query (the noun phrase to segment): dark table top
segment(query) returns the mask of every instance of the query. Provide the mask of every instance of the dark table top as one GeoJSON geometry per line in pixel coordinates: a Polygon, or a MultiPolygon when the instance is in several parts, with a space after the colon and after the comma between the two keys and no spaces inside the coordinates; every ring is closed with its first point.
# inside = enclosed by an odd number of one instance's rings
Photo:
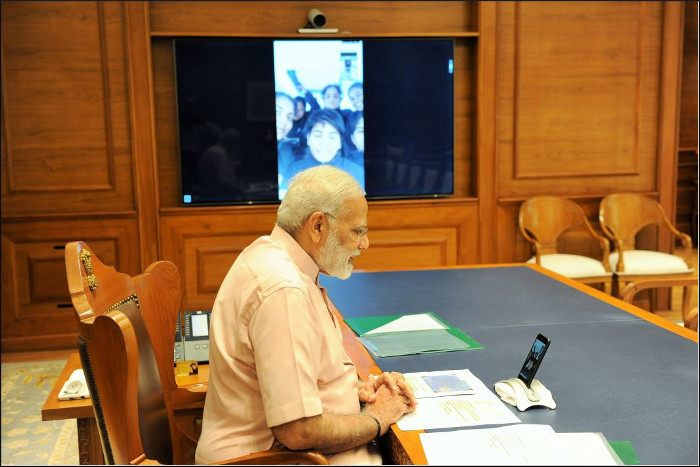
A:
{"type": "Polygon", "coordinates": [[[344,318],[433,312],[483,345],[485,349],[380,358],[375,359],[379,367],[387,371],[412,372],[467,368],[491,388],[496,381],[516,376],[537,334],[542,333],[553,341],[535,378],[550,390],[557,404],[556,410],[533,408],[523,413],[510,407],[523,423],[549,424],[558,432],[602,432],[608,440],[630,440],[642,464],[698,464],[698,343],[639,317],[605,301],[525,266],[503,267],[355,273],[347,281],[322,276],[321,281],[344,318]]]}

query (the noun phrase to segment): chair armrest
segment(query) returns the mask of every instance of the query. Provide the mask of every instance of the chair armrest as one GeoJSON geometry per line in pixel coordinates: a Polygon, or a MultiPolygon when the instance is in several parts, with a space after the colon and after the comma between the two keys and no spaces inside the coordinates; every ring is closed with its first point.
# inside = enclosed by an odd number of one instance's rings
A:
{"type": "Polygon", "coordinates": [[[680,238],[683,246],[683,251],[682,256],[690,268],[690,260],[692,253],[692,240],[690,236],[678,230],[674,224],[670,221],[666,214],[662,210],[661,217],[664,225],[670,230],[674,237],[680,238]]]}
{"type": "Polygon", "coordinates": [[[532,250],[532,253],[535,258],[535,262],[536,264],[541,266],[542,246],[542,244],[537,240],[533,237],[526,237],[530,242],[532,250]]]}
{"type": "Polygon", "coordinates": [[[190,387],[177,387],[171,394],[171,402],[176,424],[180,432],[189,442],[191,446],[196,447],[200,435],[201,427],[196,421],[201,420],[206,394],[206,387],[202,390],[198,390],[192,391],[190,387]]]}
{"type": "Polygon", "coordinates": [[[130,461],[131,466],[132,465],[164,465],[157,461],[146,457],[145,453],[137,458],[130,461]]]}
{"type": "Polygon", "coordinates": [[[180,432],[192,447],[196,448],[201,432],[201,422],[203,414],[203,409],[197,408],[191,409],[175,409],[173,413],[177,427],[180,432]]]}
{"type": "MultiPolygon", "coordinates": [[[[293,451],[282,448],[277,448],[248,455],[211,464],[212,465],[330,465],[328,460],[322,453],[315,451],[293,451]]],[[[131,465],[163,465],[156,461],[148,458],[144,455],[131,461],[131,465]]]]}
{"type": "Polygon", "coordinates": [[[684,318],[684,326],[689,329],[696,331],[698,330],[698,308],[697,306],[690,310],[689,314],[684,318]]]}
{"type": "Polygon", "coordinates": [[[624,287],[620,294],[621,299],[626,302],[630,303],[638,292],[651,288],[656,288],[680,286],[684,287],[697,286],[698,284],[698,279],[694,277],[688,278],[648,279],[640,280],[631,282],[624,287]]]}
{"type": "Polygon", "coordinates": [[[606,272],[612,272],[609,260],[610,252],[610,244],[608,239],[603,236],[598,235],[597,237],[599,241],[603,253],[601,262],[606,272]]]}
{"type": "Polygon", "coordinates": [[[519,217],[519,228],[524,238],[528,241],[531,246],[533,254],[535,257],[537,265],[541,265],[541,254],[542,246],[538,240],[523,226],[522,213],[519,217]]]}
{"type": "Polygon", "coordinates": [[[330,465],[328,460],[322,453],[315,451],[294,451],[283,448],[276,448],[229,460],[215,463],[215,465],[280,465],[289,464],[312,465],[330,465]]]}
{"type": "Polygon", "coordinates": [[[691,266],[690,261],[693,251],[692,241],[691,237],[687,234],[678,231],[677,235],[681,240],[682,246],[683,244],[683,249],[682,256],[690,268],[691,266]]]}
{"type": "Polygon", "coordinates": [[[170,395],[174,410],[188,408],[203,407],[207,389],[207,385],[202,384],[191,386],[181,386],[172,391],[170,395]]]}

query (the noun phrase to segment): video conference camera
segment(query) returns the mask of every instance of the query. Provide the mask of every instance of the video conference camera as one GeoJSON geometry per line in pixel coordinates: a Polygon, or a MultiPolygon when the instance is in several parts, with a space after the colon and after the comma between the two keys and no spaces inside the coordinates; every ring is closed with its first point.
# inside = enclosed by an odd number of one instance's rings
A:
{"type": "Polygon", "coordinates": [[[319,9],[313,8],[308,11],[307,16],[309,23],[307,27],[319,28],[323,28],[326,23],[326,17],[319,9]]]}

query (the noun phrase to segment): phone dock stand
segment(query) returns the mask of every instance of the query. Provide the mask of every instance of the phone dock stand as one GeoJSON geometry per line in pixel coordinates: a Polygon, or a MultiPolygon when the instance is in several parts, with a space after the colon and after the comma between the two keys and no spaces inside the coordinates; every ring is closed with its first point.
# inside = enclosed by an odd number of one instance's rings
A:
{"type": "Polygon", "coordinates": [[[556,409],[556,404],[550,391],[541,383],[537,379],[533,379],[529,389],[523,381],[518,378],[511,378],[507,380],[501,380],[494,384],[494,389],[503,401],[518,408],[519,411],[524,411],[533,406],[543,406],[552,409],[556,409]]]}

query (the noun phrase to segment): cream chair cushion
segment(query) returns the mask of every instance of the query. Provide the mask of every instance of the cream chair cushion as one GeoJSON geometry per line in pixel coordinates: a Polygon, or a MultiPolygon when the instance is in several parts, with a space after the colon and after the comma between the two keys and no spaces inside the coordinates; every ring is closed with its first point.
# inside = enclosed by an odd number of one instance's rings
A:
{"type": "MultiPolygon", "coordinates": [[[[621,276],[628,275],[644,275],[688,273],[695,271],[689,268],[684,260],[678,256],[661,252],[644,250],[629,250],[624,252],[624,265],[625,271],[617,274],[621,276]]],[[[615,271],[617,266],[619,254],[617,251],[610,254],[609,259],[612,270],[615,271]]]]}
{"type": "MultiPolygon", "coordinates": [[[[592,277],[609,276],[613,273],[606,272],[601,262],[586,256],[566,254],[549,254],[545,255],[541,255],[541,266],[569,278],[579,278],[592,277]]],[[[531,257],[526,263],[536,263],[535,257],[531,257]]]]}

